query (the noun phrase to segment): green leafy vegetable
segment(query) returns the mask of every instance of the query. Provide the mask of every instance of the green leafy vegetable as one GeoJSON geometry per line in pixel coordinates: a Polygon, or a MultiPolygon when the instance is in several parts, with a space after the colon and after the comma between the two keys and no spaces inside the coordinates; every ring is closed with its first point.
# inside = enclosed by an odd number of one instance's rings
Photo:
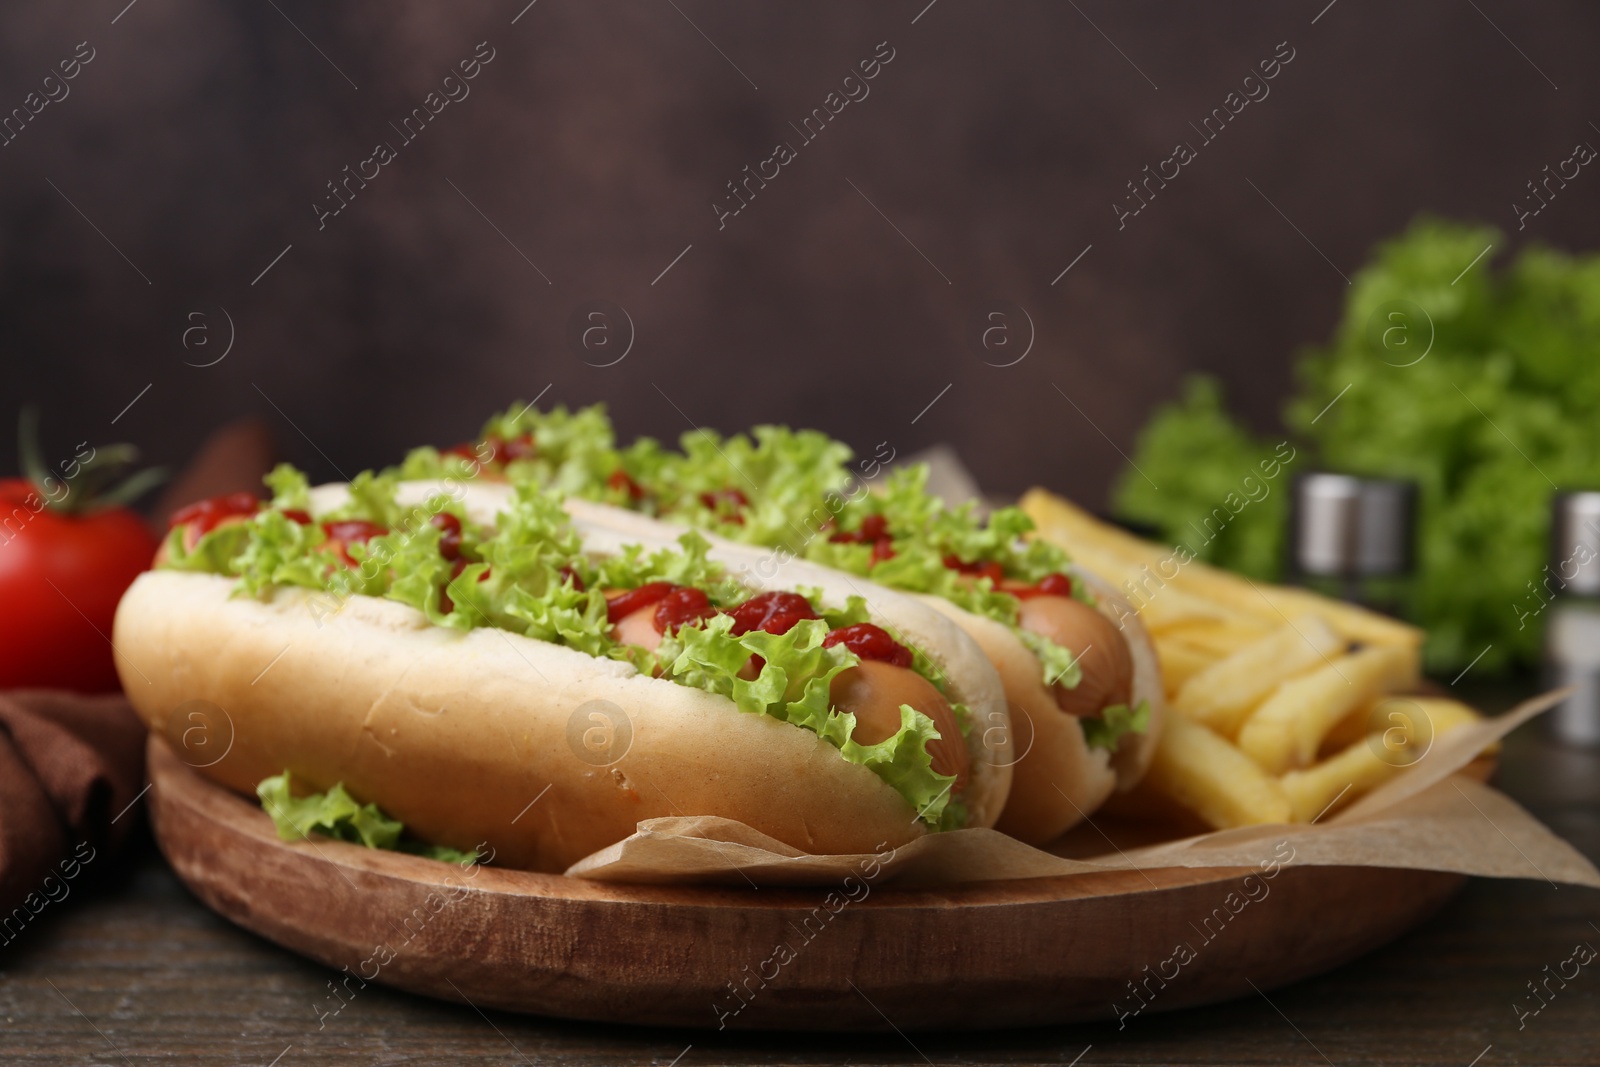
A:
{"type": "MultiPolygon", "coordinates": [[[[872,545],[816,539],[810,542],[805,553],[813,561],[858,574],[895,589],[939,596],[972,613],[1006,624],[1040,660],[1044,683],[1076,687],[1081,675],[1073,652],[1019,626],[1018,598],[995,589],[990,579],[971,580],[945,565],[945,557],[954,556],[965,562],[999,562],[1007,575],[1031,584],[1067,566],[1066,554],[1046,541],[1022,539],[1034,526],[1020,508],[999,508],[983,523],[970,503],[951,510],[926,490],[927,467],[916,465],[893,472],[880,495],[865,498],[844,508],[840,525],[856,530],[868,516],[882,516],[891,535],[894,556],[874,562],[872,545]]],[[[1074,583],[1075,595],[1091,603],[1083,583],[1074,583]]]]}
{"type": "Polygon", "coordinates": [[[562,405],[544,413],[527,404],[517,403],[488,420],[470,447],[471,457],[442,452],[429,446],[412,450],[400,466],[384,473],[408,480],[451,478],[469,479],[478,475],[484,468],[498,463],[492,443],[514,441],[527,434],[532,440],[534,454],[512,460],[504,465],[504,475],[515,481],[529,481],[564,492],[592,495],[602,491],[607,476],[616,468],[613,430],[602,404],[569,411],[562,405]]]}
{"type": "MultiPolygon", "coordinates": [[[[1374,260],[1355,277],[1343,318],[1329,343],[1304,354],[1285,419],[1309,453],[1296,464],[1357,474],[1414,479],[1420,487],[1419,560],[1413,615],[1427,629],[1426,662],[1435,671],[1457,671],[1482,654],[1477,671],[1536,662],[1541,641],[1544,571],[1550,499],[1556,489],[1600,485],[1600,358],[1600,256],[1575,256],[1532,245],[1498,273],[1483,250],[1504,240],[1495,229],[1423,219],[1377,250],[1374,260]]],[[[1257,441],[1224,413],[1210,386],[1192,386],[1188,402],[1159,413],[1143,435],[1134,460],[1163,490],[1155,494],[1130,467],[1114,496],[1119,512],[1154,523],[1174,542],[1220,502],[1217,492],[1237,482],[1272,446],[1257,441]]],[[[1260,578],[1280,576],[1284,485],[1236,516],[1207,558],[1260,578]]]]}
{"type": "Polygon", "coordinates": [[[403,851],[448,863],[467,864],[477,862],[478,854],[440,846],[429,845],[405,838],[403,823],[384,815],[375,804],[358,805],[340,782],[325,792],[298,797],[293,795],[290,772],[286,772],[259,782],[256,791],[264,809],[274,822],[280,839],[285,841],[304,840],[314,831],[342,841],[360,844],[370,848],[403,851]]]}
{"type": "Polygon", "coordinates": [[[1130,733],[1143,733],[1149,728],[1150,706],[1147,700],[1141,700],[1132,710],[1125,704],[1112,705],[1102,710],[1101,719],[1087,718],[1081,720],[1086,740],[1091,747],[1115,752],[1124,736],[1130,733]]]}
{"type": "Polygon", "coordinates": [[[282,509],[292,509],[309,510],[310,506],[309,484],[305,474],[287,463],[280,463],[264,477],[263,481],[273,492],[272,506],[282,509]]]}
{"type": "MultiPolygon", "coordinates": [[[[1263,580],[1279,577],[1287,525],[1289,482],[1282,456],[1235,423],[1225,410],[1219,384],[1207,376],[1193,376],[1187,381],[1182,399],[1161,409],[1141,433],[1135,459],[1144,475],[1130,468],[1124,471],[1113,494],[1119,516],[1156,526],[1173,544],[1186,544],[1198,559],[1263,580]]],[[[1286,453],[1292,465],[1298,458],[1292,447],[1286,453]]]]}

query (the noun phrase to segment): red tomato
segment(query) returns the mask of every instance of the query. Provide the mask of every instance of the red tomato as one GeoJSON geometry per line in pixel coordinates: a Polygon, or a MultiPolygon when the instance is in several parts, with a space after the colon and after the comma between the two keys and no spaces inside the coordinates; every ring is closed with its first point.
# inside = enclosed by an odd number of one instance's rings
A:
{"type": "Polygon", "coordinates": [[[85,692],[115,691],[120,687],[109,639],[117,603],[134,578],[149,567],[158,543],[140,518],[127,508],[113,507],[71,517],[50,510],[29,480],[0,478],[0,657],[0,689],[18,687],[56,687],[85,692]]]}

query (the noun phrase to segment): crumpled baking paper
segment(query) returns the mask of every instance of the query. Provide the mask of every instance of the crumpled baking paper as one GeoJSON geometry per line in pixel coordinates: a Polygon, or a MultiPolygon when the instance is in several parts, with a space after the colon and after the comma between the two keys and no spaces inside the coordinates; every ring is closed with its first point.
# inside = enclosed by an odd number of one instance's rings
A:
{"type": "Polygon", "coordinates": [[[1557,692],[1530,699],[1506,714],[1441,735],[1427,754],[1388,782],[1335,815],[1317,823],[1250,826],[1134,846],[1128,841],[1151,838],[1149,823],[1136,826],[1096,816],[1049,850],[1033,847],[993,830],[971,829],[928,835],[886,854],[811,855],[781,843],[740,822],[717,817],[660,818],[641,822],[633,835],[576,863],[566,874],[593,880],[630,883],[783,886],[836,884],[870,864],[881,871],[876,880],[903,886],[930,886],[1161,868],[1246,868],[1268,861],[1287,866],[1352,866],[1430,870],[1488,877],[1527,878],[1600,888],[1600,870],[1511,799],[1465,772],[1485,749],[1565,696],[1557,692]],[[1083,853],[1085,842],[1098,838],[1105,851],[1083,853]],[[1285,842],[1292,858],[1283,860],[1285,842]]]}

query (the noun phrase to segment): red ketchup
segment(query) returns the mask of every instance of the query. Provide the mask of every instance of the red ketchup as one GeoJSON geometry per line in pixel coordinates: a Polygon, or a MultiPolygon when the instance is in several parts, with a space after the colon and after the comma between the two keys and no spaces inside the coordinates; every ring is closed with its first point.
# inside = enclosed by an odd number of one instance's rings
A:
{"type": "Polygon", "coordinates": [[[660,601],[668,595],[674,588],[673,584],[665,581],[648,583],[635,589],[625,591],[609,598],[607,602],[607,612],[608,622],[613,625],[635,611],[660,601]]]}
{"type": "Polygon", "coordinates": [[[704,591],[693,587],[675,587],[658,602],[653,618],[657,633],[674,634],[681,626],[705,620],[718,613],[704,591]]]}
{"type": "Polygon", "coordinates": [[[728,611],[734,620],[730,633],[735,637],[754,631],[763,631],[774,634],[786,634],[798,621],[819,619],[804,596],[792,592],[765,592],[750,598],[728,611]]]}
{"type": "Polygon", "coordinates": [[[442,532],[439,543],[440,555],[447,560],[458,560],[460,556],[462,533],[461,520],[450,512],[439,512],[430,519],[431,525],[440,528],[442,532]]]}
{"type": "Polygon", "coordinates": [[[609,476],[606,483],[609,488],[616,489],[624,489],[630,501],[636,502],[642,500],[646,495],[645,490],[629,475],[623,469],[618,469],[609,476]]]}
{"type": "Polygon", "coordinates": [[[1004,578],[1002,565],[996,561],[965,563],[954,554],[944,556],[943,563],[947,568],[979,578],[989,578],[997,589],[1004,578]]]}
{"type": "Polygon", "coordinates": [[[193,525],[198,537],[212,531],[227,518],[252,516],[258,512],[261,505],[257,497],[248,492],[238,492],[212,498],[185,506],[173,514],[169,521],[169,529],[182,525],[193,525]]]}
{"type": "Polygon", "coordinates": [[[736,488],[727,488],[713,492],[703,492],[699,494],[698,498],[702,505],[709,509],[716,510],[721,510],[723,505],[740,508],[749,506],[749,500],[744,493],[736,488]]]}
{"type": "Polygon", "coordinates": [[[1072,597],[1073,587],[1071,578],[1058,572],[1046,575],[1037,585],[1003,590],[1020,599],[1027,599],[1040,596],[1053,596],[1072,597]]]}
{"type": "Polygon", "coordinates": [[[869,566],[895,557],[895,553],[887,527],[887,521],[883,515],[871,515],[864,519],[856,532],[843,532],[832,535],[829,540],[834,543],[864,543],[872,545],[872,549],[869,566]]]}
{"type": "MultiPolygon", "coordinates": [[[[727,612],[735,619],[730,632],[734,637],[761,630],[776,635],[786,634],[798,621],[819,619],[808,600],[799,594],[791,592],[771,591],[755,595],[727,612]]],[[[756,676],[764,668],[766,661],[761,655],[750,656],[748,669],[756,676]]]]}
{"type": "Polygon", "coordinates": [[[496,436],[489,437],[486,442],[492,448],[492,462],[507,464],[516,460],[536,457],[537,450],[531,433],[525,433],[517,437],[509,440],[496,436]]]}
{"type": "Polygon", "coordinates": [[[350,566],[357,566],[356,561],[349,555],[348,547],[353,544],[366,542],[372,538],[387,533],[387,529],[381,525],[364,520],[339,520],[322,523],[322,527],[330,543],[336,546],[345,563],[350,566]]]}
{"type": "Polygon", "coordinates": [[[881,661],[898,667],[909,668],[914,660],[910,650],[897,642],[883,628],[871,623],[858,623],[832,631],[824,638],[823,647],[831,647],[842,644],[862,659],[881,661]]]}
{"type": "Polygon", "coordinates": [[[883,515],[870,515],[864,519],[857,531],[836,533],[830,536],[829,541],[836,543],[871,543],[887,536],[887,521],[883,515]]]}
{"type": "Polygon", "coordinates": [[[525,433],[515,438],[507,440],[494,434],[479,442],[464,442],[441,450],[441,455],[462,457],[470,460],[504,465],[515,460],[534,457],[537,453],[532,433],[525,433]],[[489,455],[486,461],[480,459],[486,445],[489,455]]]}

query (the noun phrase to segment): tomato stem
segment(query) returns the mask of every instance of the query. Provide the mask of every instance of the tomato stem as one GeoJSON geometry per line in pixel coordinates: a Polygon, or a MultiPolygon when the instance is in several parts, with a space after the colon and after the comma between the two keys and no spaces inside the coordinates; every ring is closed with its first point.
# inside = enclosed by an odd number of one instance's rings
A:
{"type": "Polygon", "coordinates": [[[80,444],[72,459],[61,461],[61,475],[53,474],[45,460],[39,442],[39,410],[30,404],[22,409],[19,416],[19,462],[23,474],[33,485],[50,509],[63,515],[80,515],[96,510],[127,505],[166,479],[167,471],[163,468],[147,468],[124,478],[123,474],[138,458],[138,448],[128,443],[91,448],[86,441],[80,444]],[[84,456],[81,450],[86,448],[89,454],[84,456]]]}

